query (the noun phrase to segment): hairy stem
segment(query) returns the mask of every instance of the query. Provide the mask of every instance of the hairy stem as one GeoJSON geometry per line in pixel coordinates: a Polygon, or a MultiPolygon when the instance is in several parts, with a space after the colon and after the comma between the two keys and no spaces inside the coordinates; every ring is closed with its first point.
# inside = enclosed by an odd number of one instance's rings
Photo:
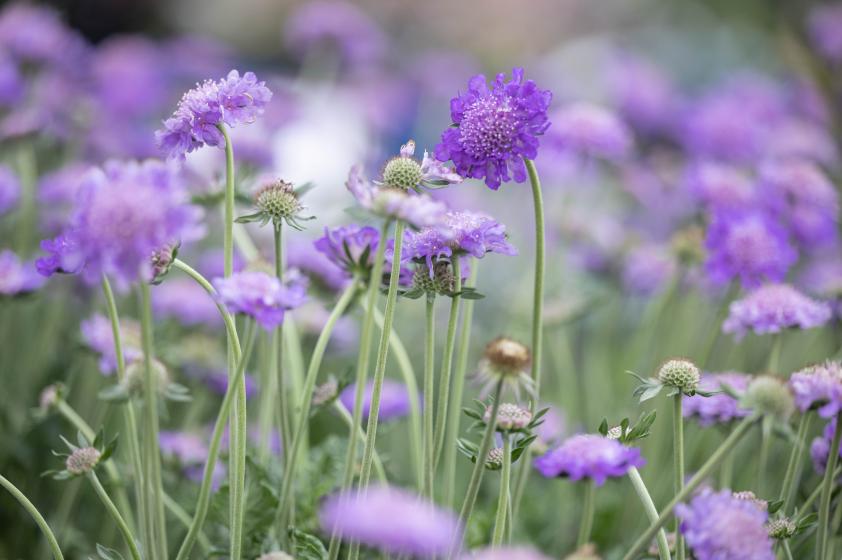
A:
{"type": "Polygon", "coordinates": [[[130,529],[126,522],[100,482],[93,470],[86,475],[98,496],[115,522],[125,542],[128,547],[133,560],[141,560],[141,556],[134,538],[130,529]]]}
{"type": "MultiPolygon", "coordinates": [[[[684,486],[685,470],[683,418],[682,413],[682,394],[680,392],[673,397],[673,427],[674,471],[674,490],[676,495],[680,494],[684,486]]],[[[683,560],[685,559],[684,540],[680,533],[679,526],[679,522],[676,518],[675,524],[676,542],[676,560],[683,560]]]]}
{"type": "Polygon", "coordinates": [[[592,529],[595,511],[595,485],[591,479],[584,482],[584,493],[582,509],[579,532],[577,538],[577,548],[580,548],[589,542],[592,529]]]}

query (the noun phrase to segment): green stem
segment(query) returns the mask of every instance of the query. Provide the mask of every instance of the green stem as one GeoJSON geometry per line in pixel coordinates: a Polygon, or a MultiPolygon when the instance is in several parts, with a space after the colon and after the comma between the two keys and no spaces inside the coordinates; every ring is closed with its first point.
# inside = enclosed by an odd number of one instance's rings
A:
{"type": "Polygon", "coordinates": [[[780,374],[779,369],[779,365],[783,339],[783,333],[775,333],[773,336],[772,342],[766,369],[771,374],[780,374]]]}
{"type": "MultiPolygon", "coordinates": [[[[648,519],[652,523],[657,522],[658,518],[658,512],[654,503],[637,468],[632,466],[628,472],[629,479],[643,506],[648,519]]],[[[662,528],[658,530],[656,540],[658,548],[660,560],[671,560],[670,555],[670,551],[665,530],[662,528]]]]}
{"type": "Polygon", "coordinates": [[[223,218],[224,226],[223,246],[224,268],[224,276],[227,277],[233,273],[233,236],[235,201],[235,172],[233,146],[225,126],[221,123],[216,126],[224,137],[225,143],[226,169],[226,179],[224,197],[224,214],[223,218]]]}
{"type": "Polygon", "coordinates": [[[63,560],[63,555],[54,534],[44,518],[32,503],[17,487],[0,474],[0,486],[2,486],[24,507],[40,528],[50,547],[53,556],[55,560],[63,560]]]}
{"type": "MultiPolygon", "coordinates": [[[[333,403],[333,407],[350,430],[353,426],[352,414],[347,410],[340,400],[336,399],[333,403]]],[[[381,459],[375,449],[374,458],[374,470],[379,482],[382,484],[387,484],[387,477],[381,459]]],[[[354,434],[349,431],[349,442],[357,439],[364,444],[365,440],[365,433],[360,426],[355,438],[354,434]]]]}
{"type": "Polygon", "coordinates": [[[590,541],[595,511],[595,485],[592,480],[586,480],[584,486],[584,493],[583,502],[580,525],[577,541],[577,549],[582,547],[590,541]]]}
{"type": "Polygon", "coordinates": [[[461,298],[462,282],[460,259],[458,255],[453,255],[451,261],[454,278],[454,291],[457,295],[452,295],[445,342],[439,379],[439,390],[436,417],[436,425],[435,452],[433,466],[434,471],[440,462],[444,444],[448,417],[451,376],[461,298]]]}
{"type": "Polygon", "coordinates": [[[281,498],[279,505],[279,524],[284,534],[286,533],[286,523],[289,519],[290,508],[293,502],[296,465],[297,456],[303,440],[310,413],[313,392],[326,348],[336,323],[343,314],[353,299],[359,287],[359,281],[355,279],[345,290],[335,306],[318,338],[311,357],[305,380],[299,408],[299,415],[295,424],[296,428],[291,444],[284,451],[288,454],[287,467],[283,476],[280,494],[281,498]]]}
{"type": "Polygon", "coordinates": [[[743,419],[715,451],[710,455],[708,459],[678,494],[676,494],[660,513],[657,520],[651,524],[629,549],[622,560],[634,560],[641,551],[645,549],[658,532],[668,521],[676,505],[686,499],[710,474],[727,454],[731,452],[738,442],[742,439],[759,417],[755,414],[743,419]]]}
{"type": "Polygon", "coordinates": [[[238,360],[241,349],[235,323],[234,318],[218,300],[215,288],[197,271],[180,259],[176,259],[173,263],[173,267],[185,273],[201,286],[214,301],[221,316],[226,330],[226,336],[230,339],[234,341],[234,347],[235,354],[238,360]]]}
{"type": "Polygon", "coordinates": [[[158,407],[158,375],[153,365],[154,358],[152,324],[150,285],[145,282],[140,282],[140,310],[142,347],[144,359],[144,429],[144,448],[143,459],[148,508],[153,516],[151,529],[154,534],[156,557],[167,558],[166,523],[163,502],[163,494],[161,472],[161,460],[158,439],[159,428],[158,407]]]}
{"type": "Polygon", "coordinates": [[[790,512],[795,496],[795,490],[797,489],[803,466],[804,451],[807,445],[807,438],[811,422],[812,416],[809,412],[805,412],[800,418],[796,442],[791,451],[789,460],[783,483],[779,500],[783,501],[782,513],[785,515],[790,512]]]}
{"type": "Polygon", "coordinates": [[[423,392],[425,399],[423,410],[423,444],[424,455],[423,470],[424,474],[423,481],[422,495],[432,499],[434,495],[434,469],[435,457],[433,404],[432,399],[434,392],[434,378],[435,320],[435,294],[428,293],[426,299],[425,313],[424,360],[424,373],[423,392]]]}
{"type": "MultiPolygon", "coordinates": [[[[275,365],[273,369],[275,379],[273,385],[277,386],[277,398],[275,402],[279,403],[278,417],[280,421],[278,428],[283,442],[292,442],[294,428],[291,424],[292,418],[288,394],[284,381],[283,353],[284,343],[283,323],[274,330],[272,335],[271,352],[275,365]]],[[[282,224],[278,224],[273,227],[274,239],[274,264],[276,277],[283,281],[284,269],[284,252],[282,224]]],[[[285,468],[289,468],[287,455],[285,452],[282,457],[285,468]]]]}
{"type": "Polygon", "coordinates": [[[708,329],[708,339],[702,347],[701,359],[698,363],[703,369],[710,370],[710,360],[716,347],[718,341],[721,334],[721,325],[727,314],[732,300],[734,299],[739,291],[739,284],[733,280],[729,285],[727,290],[720,304],[717,308],[713,327],[708,329]]]}
{"type": "Polygon", "coordinates": [[[772,439],[773,418],[769,417],[765,417],[761,422],[761,442],[758,455],[758,470],[757,481],[758,495],[762,496],[766,496],[766,482],[770,450],[772,439]]]}
{"type": "Polygon", "coordinates": [[[17,225],[17,248],[19,253],[26,254],[31,250],[31,241],[37,225],[38,215],[37,188],[38,174],[36,154],[32,142],[23,142],[15,154],[17,172],[20,179],[21,191],[19,206],[19,213],[20,219],[17,225]]]}
{"type": "Polygon", "coordinates": [[[828,527],[830,515],[830,509],[832,493],[835,480],[832,475],[836,469],[840,446],[840,438],[842,438],[842,411],[837,416],[836,421],[836,425],[832,439],[822,484],[822,489],[817,530],[817,558],[821,560],[826,560],[826,554],[828,543],[828,527]]]}
{"type": "Polygon", "coordinates": [[[125,542],[128,547],[133,560],[141,560],[141,556],[134,538],[129,527],[116,506],[110,498],[93,470],[88,472],[87,476],[98,496],[116,523],[121,534],[125,542]]]}
{"type": "MultiPolygon", "coordinates": [[[[674,439],[673,443],[674,453],[674,490],[676,495],[680,494],[683,488],[685,475],[684,444],[683,422],[682,411],[682,395],[680,391],[678,394],[673,397],[673,417],[674,439]]],[[[675,522],[676,544],[676,560],[684,560],[685,556],[684,545],[684,540],[680,533],[679,526],[679,521],[677,518],[675,522]]]]}
{"type": "MultiPolygon", "coordinates": [[[[444,504],[449,507],[454,507],[456,462],[457,448],[455,443],[459,433],[464,386],[469,354],[472,319],[473,315],[474,301],[469,299],[464,302],[464,310],[459,331],[459,340],[456,361],[456,368],[451,391],[451,403],[448,414],[446,434],[444,444],[444,504]]],[[[475,288],[478,271],[479,261],[475,259],[472,264],[467,286],[475,288]]],[[[511,499],[508,507],[511,509],[511,499]]]]}
{"type": "MultiPolygon", "coordinates": [[[[188,513],[184,509],[184,508],[165,492],[163,497],[165,506],[175,518],[179,520],[184,525],[185,529],[189,530],[192,520],[188,513]]],[[[200,532],[198,536],[198,542],[203,552],[207,554],[211,548],[211,544],[208,538],[204,533],[200,532]]]]}
{"type": "MultiPolygon", "coordinates": [[[[799,509],[800,515],[797,521],[802,522],[810,513],[810,509],[815,502],[819,499],[823,489],[823,481],[814,490],[803,503],[799,509]]],[[[838,467],[834,473],[834,479],[838,479],[842,474],[842,467],[838,467]]]]}
{"type": "Polygon", "coordinates": [[[503,461],[500,480],[500,485],[495,523],[492,541],[492,547],[500,547],[503,543],[505,533],[506,521],[511,473],[511,437],[507,432],[503,436],[503,461]]]}
{"type": "Polygon", "coordinates": [[[787,560],[794,560],[792,554],[788,540],[783,540],[782,542],[782,546],[787,560]]]}

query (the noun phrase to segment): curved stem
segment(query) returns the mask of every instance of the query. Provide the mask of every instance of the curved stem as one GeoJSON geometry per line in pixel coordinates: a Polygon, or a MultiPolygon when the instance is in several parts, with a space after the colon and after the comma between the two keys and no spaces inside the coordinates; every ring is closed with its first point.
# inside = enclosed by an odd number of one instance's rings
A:
{"type": "MultiPolygon", "coordinates": [[[[685,471],[684,448],[683,418],[682,413],[682,395],[680,392],[673,397],[673,413],[674,479],[674,488],[676,496],[680,494],[684,486],[685,471]]],[[[685,559],[684,540],[679,529],[680,524],[678,519],[675,520],[676,548],[676,560],[683,560],[685,559]]]]}
{"type": "MultiPolygon", "coordinates": [[[[164,491],[164,504],[171,514],[182,523],[185,529],[189,529],[191,524],[192,519],[180,504],[179,504],[164,491]]],[[[200,532],[197,540],[202,551],[206,553],[211,549],[211,544],[207,536],[202,532],[200,532]]]]}
{"type": "Polygon", "coordinates": [[[8,491],[27,511],[39,527],[44,535],[50,547],[52,553],[55,560],[62,560],[64,558],[54,534],[44,518],[32,503],[17,487],[0,474],[0,485],[8,491]]]}
{"type": "MultiPolygon", "coordinates": [[[[802,522],[810,513],[810,509],[820,496],[823,488],[823,483],[820,483],[800,506],[799,510],[800,514],[797,522],[802,522]]],[[[834,479],[838,479],[842,474],[842,467],[837,467],[833,475],[834,479]]]]}
{"type": "MultiPolygon", "coordinates": [[[[333,407],[350,430],[353,426],[352,414],[347,410],[340,400],[336,399],[333,403],[333,407]]],[[[385,484],[387,479],[383,465],[378,453],[375,450],[373,463],[375,472],[380,483],[385,484]]],[[[356,438],[363,444],[365,440],[365,434],[361,427],[356,434],[356,438]]],[[[349,441],[353,441],[355,437],[349,430],[349,441]]]]}
{"type": "Polygon", "coordinates": [[[593,481],[589,479],[585,481],[584,495],[579,532],[577,538],[577,549],[582,547],[589,542],[592,529],[595,511],[595,485],[593,481]]]}
{"type": "Polygon", "coordinates": [[[835,480],[833,476],[837,464],[840,446],[840,438],[842,438],[842,411],[837,416],[836,421],[836,425],[832,439],[822,484],[822,489],[817,530],[817,543],[816,547],[818,559],[825,560],[828,543],[828,533],[830,517],[830,509],[832,493],[835,480]]]}
{"type": "Polygon", "coordinates": [[[783,501],[783,505],[781,510],[784,515],[788,514],[792,506],[803,466],[804,451],[807,444],[807,436],[809,432],[812,414],[808,412],[801,415],[796,442],[791,451],[789,460],[783,483],[779,500],[783,501]]]}
{"type": "MultiPolygon", "coordinates": [[[[629,479],[643,506],[650,523],[658,522],[658,511],[636,467],[631,467],[628,472],[629,479]]],[[[662,527],[657,533],[656,541],[658,548],[660,560],[670,560],[670,555],[669,546],[665,532],[662,527]]]]}
{"type": "Polygon", "coordinates": [[[503,433],[503,461],[500,480],[500,485],[495,523],[492,541],[492,547],[498,547],[503,544],[505,532],[511,472],[511,436],[507,433],[503,433]]]}
{"type": "Polygon", "coordinates": [[[432,499],[434,492],[434,468],[435,457],[433,404],[432,399],[434,392],[434,360],[435,338],[434,328],[435,324],[435,294],[427,294],[425,309],[424,364],[424,375],[423,390],[425,401],[423,409],[423,440],[424,460],[423,469],[424,473],[422,495],[432,499]]]}
{"type": "Polygon", "coordinates": [[[453,357],[457,332],[457,327],[461,298],[459,294],[462,289],[460,259],[458,255],[454,255],[451,259],[454,278],[454,291],[457,295],[451,297],[451,302],[446,335],[439,378],[439,390],[436,417],[436,427],[435,450],[433,467],[435,471],[441,459],[445,437],[448,414],[453,357]]]}
{"type": "Polygon", "coordinates": [[[141,556],[134,538],[126,522],[121,515],[118,509],[109,496],[97,477],[94,471],[89,471],[87,476],[98,496],[116,523],[121,534],[125,542],[128,547],[133,560],[141,560],[141,556]]]}
{"type": "Polygon", "coordinates": [[[296,430],[290,446],[284,450],[288,454],[287,467],[284,473],[281,488],[281,499],[279,505],[279,522],[281,529],[285,533],[285,525],[289,518],[290,508],[293,502],[296,459],[303,440],[309,417],[313,393],[324,353],[336,323],[345,311],[355,295],[360,283],[355,279],[344,291],[327,320],[314,348],[305,379],[297,421],[295,422],[296,430]]]}

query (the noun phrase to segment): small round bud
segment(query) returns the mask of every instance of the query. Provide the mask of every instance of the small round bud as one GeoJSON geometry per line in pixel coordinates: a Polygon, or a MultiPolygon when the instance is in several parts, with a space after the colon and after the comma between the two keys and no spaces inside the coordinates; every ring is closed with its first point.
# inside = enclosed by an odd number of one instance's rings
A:
{"type": "Polygon", "coordinates": [[[767,525],[768,535],[775,540],[785,540],[795,536],[797,529],[797,525],[788,518],[772,519],[767,525]]]}
{"type": "Polygon", "coordinates": [[[619,440],[623,435],[621,426],[616,426],[609,429],[605,437],[612,440],[619,440]]]}
{"type": "MultiPolygon", "coordinates": [[[[527,427],[532,419],[532,413],[512,403],[501,403],[499,407],[496,422],[496,430],[503,432],[521,430],[527,427]]],[[[484,420],[487,424],[491,420],[492,406],[487,406],[484,415],[484,420]]]]}
{"type": "Polygon", "coordinates": [[[485,463],[485,468],[492,470],[498,470],[502,468],[504,454],[503,453],[503,448],[497,447],[489,450],[485,463]]]}
{"type": "Polygon", "coordinates": [[[531,353],[528,347],[512,339],[505,337],[500,337],[490,342],[486,347],[484,353],[484,357],[495,371],[502,375],[507,375],[516,376],[528,369],[531,364],[531,353]]]}
{"type": "Polygon", "coordinates": [[[760,509],[764,511],[768,510],[768,502],[759,498],[751,491],[741,491],[739,492],[734,492],[733,497],[738,500],[746,501],[750,502],[755,505],[760,509]]]}
{"type": "Polygon", "coordinates": [[[743,404],[749,409],[784,420],[789,418],[795,410],[794,398],[788,386],[781,379],[771,376],[763,375],[755,378],[749,385],[743,398],[743,404]]]}
{"type": "Polygon", "coordinates": [[[278,180],[264,185],[254,195],[255,206],[262,212],[271,217],[275,222],[292,217],[299,213],[303,208],[294,190],[293,185],[282,180],[278,180]]]}
{"type": "Polygon", "coordinates": [[[61,399],[61,390],[59,384],[52,384],[45,387],[41,392],[39,396],[39,406],[42,411],[48,411],[58,404],[61,399]]]}
{"type": "Polygon", "coordinates": [[[420,182],[423,176],[420,164],[414,158],[400,156],[392,159],[386,164],[383,173],[383,182],[386,186],[403,190],[414,189],[420,182]]]}
{"type": "MultiPolygon", "coordinates": [[[[143,359],[127,365],[124,383],[130,395],[142,395],[144,388],[145,365],[143,359]]],[[[164,393],[170,382],[169,374],[165,366],[159,361],[153,359],[152,364],[153,374],[157,375],[157,386],[159,393],[164,393]]]]}
{"type": "Polygon", "coordinates": [[[281,551],[272,551],[264,554],[257,558],[257,560],[294,560],[293,556],[281,551]]]}
{"type": "Polygon", "coordinates": [[[179,248],[179,244],[172,244],[164,247],[153,253],[151,260],[152,268],[152,283],[156,284],[160,283],[169,271],[177,256],[179,248]]]}
{"type": "Polygon", "coordinates": [[[668,386],[676,388],[685,393],[692,393],[697,389],[700,377],[700,372],[698,367],[689,360],[681,359],[671,359],[662,364],[658,371],[658,378],[661,383],[668,386]]]}
{"type": "Polygon", "coordinates": [[[331,401],[337,397],[338,393],[338,383],[335,378],[331,377],[327,381],[316,387],[313,393],[312,402],[312,406],[321,406],[331,401]]]}
{"type": "Polygon", "coordinates": [[[85,474],[93,470],[98,463],[101,456],[100,451],[93,447],[76,448],[66,459],[66,470],[74,475],[80,475],[85,474]]]}

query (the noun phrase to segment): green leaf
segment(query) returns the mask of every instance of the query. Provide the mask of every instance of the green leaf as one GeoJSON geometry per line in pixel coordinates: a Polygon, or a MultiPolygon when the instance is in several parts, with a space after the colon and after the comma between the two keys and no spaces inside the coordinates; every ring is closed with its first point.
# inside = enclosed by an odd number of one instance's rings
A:
{"type": "Polygon", "coordinates": [[[598,428],[599,433],[603,436],[607,436],[608,431],[609,429],[608,425],[607,420],[606,418],[603,418],[598,428]]]}
{"type": "Polygon", "coordinates": [[[98,397],[99,399],[107,402],[122,403],[129,401],[130,397],[129,391],[127,387],[118,383],[105,388],[98,392],[98,397]]]}
{"type": "Polygon", "coordinates": [[[476,411],[472,409],[467,407],[463,407],[462,412],[467,416],[474,419],[478,420],[482,420],[482,415],[476,411]]]}
{"type": "Polygon", "coordinates": [[[297,560],[324,560],[328,558],[328,553],[322,541],[314,535],[301,531],[291,526],[288,533],[293,546],[294,556],[297,560]]]}
{"type": "Polygon", "coordinates": [[[103,560],[125,560],[121,553],[114,549],[106,547],[98,543],[97,543],[96,547],[97,553],[99,558],[103,560]]]}
{"type": "Polygon", "coordinates": [[[783,500],[778,500],[769,502],[768,501],[767,510],[770,515],[775,514],[783,506],[784,502],[783,500]]]}
{"type": "Polygon", "coordinates": [[[639,401],[644,402],[653,398],[657,396],[660,392],[663,386],[659,384],[652,386],[646,387],[639,395],[639,401]]]}

